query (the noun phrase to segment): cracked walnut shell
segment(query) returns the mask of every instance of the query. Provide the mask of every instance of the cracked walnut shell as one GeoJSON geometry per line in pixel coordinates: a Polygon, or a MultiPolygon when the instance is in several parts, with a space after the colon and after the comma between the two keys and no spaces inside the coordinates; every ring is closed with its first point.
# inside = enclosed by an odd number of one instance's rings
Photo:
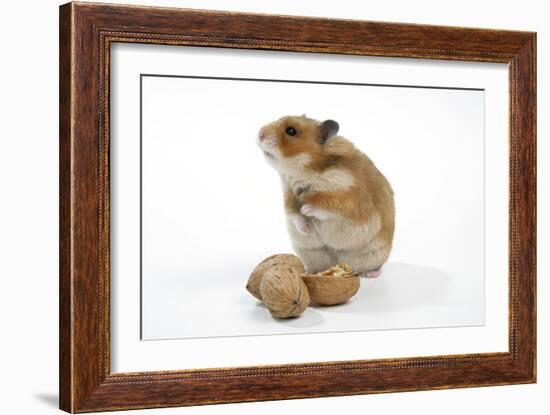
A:
{"type": "Polygon", "coordinates": [[[312,300],[316,303],[322,305],[334,305],[343,303],[356,294],[360,286],[360,279],[358,275],[353,273],[353,271],[347,263],[343,262],[336,266],[332,267],[322,272],[315,274],[307,274],[302,277],[307,287],[312,300]]]}

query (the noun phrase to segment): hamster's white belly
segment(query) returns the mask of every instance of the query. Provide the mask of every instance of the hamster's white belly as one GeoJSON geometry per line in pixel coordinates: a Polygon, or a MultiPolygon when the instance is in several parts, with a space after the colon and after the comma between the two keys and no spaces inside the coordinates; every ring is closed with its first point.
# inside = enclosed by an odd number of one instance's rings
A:
{"type": "Polygon", "coordinates": [[[377,220],[372,220],[367,223],[361,224],[353,223],[345,219],[336,218],[324,221],[313,218],[312,223],[316,232],[325,245],[330,247],[335,250],[346,250],[366,247],[380,228],[377,220]]]}
{"type": "Polygon", "coordinates": [[[310,234],[304,235],[297,232],[293,224],[289,222],[289,233],[297,254],[301,258],[309,272],[319,272],[342,261],[347,262],[357,272],[364,272],[378,269],[387,259],[390,247],[385,244],[381,244],[377,235],[380,229],[379,221],[374,220],[366,224],[355,224],[343,219],[334,219],[323,221],[313,218],[312,221],[313,229],[310,234]]]}

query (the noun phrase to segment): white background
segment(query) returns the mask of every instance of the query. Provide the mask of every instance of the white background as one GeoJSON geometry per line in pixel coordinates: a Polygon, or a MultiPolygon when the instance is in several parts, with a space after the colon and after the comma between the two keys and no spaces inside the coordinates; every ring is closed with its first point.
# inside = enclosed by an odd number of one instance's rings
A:
{"type": "MultiPolygon", "coordinates": [[[[6,413],[56,413],[57,397],[57,200],[57,1],[35,1],[4,5],[3,13],[7,17],[1,30],[5,38],[2,71],[3,124],[0,169],[3,192],[0,218],[3,286],[0,303],[3,328],[1,358],[3,395],[2,408],[6,413]]],[[[200,1],[142,2],[146,4],[182,6],[393,21],[531,30],[538,31],[539,67],[539,114],[545,114],[544,101],[550,98],[550,92],[543,80],[549,50],[545,40],[550,31],[544,24],[549,18],[543,2],[525,1],[518,8],[518,3],[507,1],[491,2],[465,1],[451,4],[432,1],[400,1],[362,5],[353,0],[336,2],[284,1],[200,1]]],[[[313,411],[324,413],[343,411],[350,413],[406,411],[410,413],[435,414],[461,414],[468,410],[490,410],[501,415],[521,412],[544,413],[543,405],[548,406],[548,397],[550,361],[544,351],[549,348],[547,331],[539,330],[539,384],[532,385],[378,395],[172,409],[142,412],[160,413],[227,414],[280,413],[286,411],[313,411]]],[[[547,156],[550,150],[546,141],[547,121],[539,116],[539,254],[548,251],[548,221],[543,212],[549,210],[547,185],[548,177],[547,156]]],[[[549,272],[548,261],[541,254],[538,261],[539,273],[539,299],[545,296],[547,284],[543,276],[549,272]]],[[[548,305],[539,300],[539,326],[548,325],[548,305]]]]}
{"type": "MultiPolygon", "coordinates": [[[[246,335],[479,325],[484,324],[484,194],[484,91],[239,81],[145,76],[143,82],[142,184],[143,188],[143,339],[183,338],[246,335]],[[243,289],[250,272],[261,259],[278,252],[292,252],[283,212],[283,199],[279,176],[266,162],[255,141],[258,128],[281,115],[306,113],[317,118],[334,118],[341,124],[340,133],[369,155],[391,182],[396,196],[397,215],[394,248],[381,278],[362,281],[362,290],[344,307],[307,309],[300,318],[277,322],[243,289]]],[[[218,51],[181,51],[186,74],[200,73],[202,68],[224,67],[217,72],[230,77],[235,69],[254,67],[254,60],[276,79],[302,79],[296,68],[319,67],[318,62],[284,53],[280,57],[289,59],[278,65],[265,64],[266,52],[224,53],[221,63],[218,51]],[[193,61],[206,60],[197,68],[193,61]]],[[[125,88],[119,88],[111,107],[119,109],[111,118],[119,120],[111,155],[113,163],[136,154],[127,147],[139,147],[138,136],[123,128],[119,114],[132,105],[134,93],[124,100],[125,88]]],[[[370,72],[383,71],[389,65],[359,58],[355,60],[357,70],[338,68],[338,59],[327,60],[313,79],[335,80],[329,75],[344,72],[349,80],[358,71],[365,80],[375,81],[370,72]]],[[[136,197],[120,206],[121,197],[111,198],[115,223],[140,206],[136,197]]],[[[505,65],[486,65],[487,77],[500,78],[506,97],[508,77],[505,65]]],[[[499,206],[507,205],[507,182],[500,180],[487,187],[501,187],[499,206]]],[[[504,128],[493,141],[504,148],[509,138],[504,128]]],[[[133,185],[140,179],[136,170],[132,182],[118,182],[117,190],[133,185]]],[[[499,259],[506,271],[506,243],[501,243],[499,259]]],[[[501,171],[507,176],[507,153],[502,153],[501,171]]],[[[127,243],[121,227],[113,243],[127,243]]],[[[500,229],[507,226],[507,212],[503,210],[500,215],[500,229]]],[[[159,61],[158,55],[144,55],[143,61],[159,61]]],[[[114,278],[127,271],[137,280],[138,274],[118,268],[114,278]]],[[[499,118],[506,125],[508,116],[505,106],[499,118]]],[[[113,169],[110,179],[116,182],[120,168],[113,169]]],[[[502,285],[506,285],[507,272],[500,272],[502,285]]],[[[454,79],[461,75],[448,65],[454,79]]],[[[120,77],[139,78],[124,71],[120,77]]],[[[405,67],[400,70],[407,75],[412,71],[405,67]]],[[[112,63],[126,59],[124,53],[112,63]]],[[[341,62],[349,68],[350,58],[341,62]]]]}

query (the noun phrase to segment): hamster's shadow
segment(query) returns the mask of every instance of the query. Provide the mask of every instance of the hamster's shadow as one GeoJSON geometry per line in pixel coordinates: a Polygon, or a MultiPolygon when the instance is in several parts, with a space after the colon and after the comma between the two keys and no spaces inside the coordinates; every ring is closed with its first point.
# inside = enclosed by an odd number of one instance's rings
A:
{"type": "Polygon", "coordinates": [[[309,306],[299,317],[286,319],[281,319],[273,318],[267,308],[262,302],[258,301],[255,308],[254,306],[250,312],[253,319],[264,322],[268,322],[280,324],[280,325],[293,328],[308,328],[321,325],[325,320],[321,313],[309,306]]]}
{"type": "Polygon", "coordinates": [[[444,270],[413,264],[391,262],[384,265],[381,276],[373,279],[361,278],[361,286],[357,295],[347,302],[338,306],[324,307],[325,312],[349,312],[405,311],[409,309],[434,305],[445,305],[447,301],[450,277],[444,270]]]}

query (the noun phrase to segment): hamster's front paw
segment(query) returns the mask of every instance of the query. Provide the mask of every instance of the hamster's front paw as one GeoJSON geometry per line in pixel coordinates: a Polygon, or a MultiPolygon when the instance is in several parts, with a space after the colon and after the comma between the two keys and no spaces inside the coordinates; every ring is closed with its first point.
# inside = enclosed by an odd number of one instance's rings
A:
{"type": "Polygon", "coordinates": [[[300,211],[303,215],[308,216],[313,216],[315,209],[312,205],[308,204],[305,204],[301,207],[300,211]]]}
{"type": "Polygon", "coordinates": [[[309,204],[305,204],[301,207],[300,211],[303,215],[309,217],[313,217],[317,219],[322,221],[327,220],[331,218],[331,213],[323,209],[312,206],[314,205],[309,204]]]}
{"type": "Polygon", "coordinates": [[[298,231],[300,233],[303,235],[307,235],[311,233],[312,229],[312,227],[311,223],[308,219],[304,218],[303,219],[303,220],[295,224],[298,231]]]}
{"type": "Polygon", "coordinates": [[[294,215],[291,219],[298,232],[302,235],[306,235],[310,234],[312,230],[312,226],[311,221],[307,218],[303,216],[299,215],[294,215]]]}

